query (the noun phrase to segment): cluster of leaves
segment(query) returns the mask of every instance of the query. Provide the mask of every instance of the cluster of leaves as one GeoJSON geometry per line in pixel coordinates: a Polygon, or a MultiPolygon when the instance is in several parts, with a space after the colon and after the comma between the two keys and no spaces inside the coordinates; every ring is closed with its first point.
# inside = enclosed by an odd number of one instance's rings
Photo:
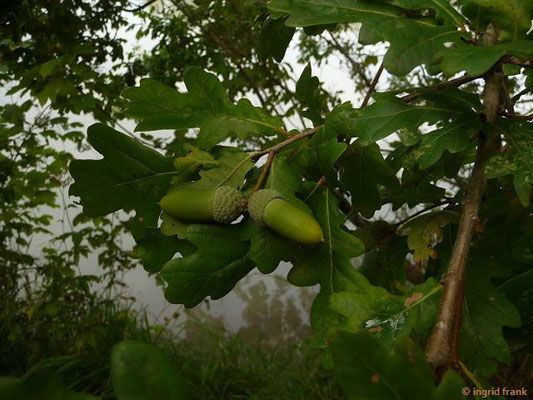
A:
{"type": "MultiPolygon", "coordinates": [[[[488,161],[486,169],[489,179],[488,198],[479,215],[487,220],[482,234],[475,236],[465,290],[465,310],[459,343],[459,356],[469,377],[478,383],[496,371],[496,361],[507,362],[511,354],[501,327],[519,327],[521,314],[528,327],[530,317],[521,302],[531,300],[515,276],[530,277],[530,185],[533,178],[530,122],[511,117],[486,124],[478,90],[457,89],[460,83],[374,94],[374,104],[356,109],[349,102],[325,111],[326,100],[308,66],[296,86],[302,114],[314,123],[314,130],[296,141],[269,109],[254,107],[247,100],[227,98],[223,84],[215,76],[193,66],[182,75],[188,92],[182,93],[149,79],[122,94],[129,101],[125,113],[138,120],[137,131],[198,128],[197,139],[181,144],[168,158],[101,124],[89,128],[89,141],[104,157],[100,160],[72,161],[70,171],[75,180],[69,194],[78,196],[86,214],[99,217],[122,208],[136,210],[130,226],[138,245],[137,254],[151,273],[159,271],[167,284],[165,296],[171,302],[193,307],[209,296],[216,300],[229,292],[239,280],[256,267],[263,273],[271,273],[282,260],[293,264],[287,280],[297,286],[321,285],[311,311],[312,345],[331,348],[331,355],[349,396],[360,397],[365,390],[404,393],[415,377],[424,383],[424,398],[457,398],[463,384],[456,374],[448,373],[437,390],[433,385],[423,355],[413,342],[424,345],[435,320],[443,288],[439,281],[445,272],[461,210],[462,176],[474,158],[478,135],[502,135],[508,150],[488,161]],[[182,223],[160,213],[157,202],[167,191],[185,188],[213,189],[221,185],[235,186],[249,196],[261,172],[267,173],[265,187],[277,190],[295,206],[312,213],[323,229],[325,242],[312,246],[297,246],[245,217],[232,225],[182,223]],[[278,143],[273,163],[262,166],[251,163],[256,153],[220,145],[226,141],[252,140],[267,137],[269,143],[278,143]],[[368,220],[387,203],[394,209],[424,205],[439,209],[392,223],[368,220]],[[400,136],[390,154],[384,159],[378,142],[396,133],[400,136]],[[353,259],[365,254],[360,271],[353,267],[353,259]],[[515,217],[522,221],[520,228],[512,223],[515,217]],[[520,245],[507,248],[517,237],[520,245]],[[402,98],[398,93],[413,92],[402,98]]],[[[335,23],[361,23],[360,39],[363,44],[390,43],[382,64],[389,73],[402,77],[419,66],[440,78],[464,70],[472,81],[510,58],[526,60],[533,58],[529,25],[533,9],[524,4],[510,9],[497,0],[490,7],[480,0],[461,1],[458,8],[447,2],[415,1],[380,2],[271,0],[267,26],[270,36],[287,47],[286,30],[271,27],[281,22],[289,26],[306,28],[310,34],[335,29],[335,23]],[[493,46],[482,45],[480,35],[490,21],[501,43],[493,46]]],[[[272,47],[269,55],[279,59],[284,52],[272,47]]],[[[522,335],[522,345],[531,345],[522,335]]]]}
{"type": "MultiPolygon", "coordinates": [[[[259,26],[253,18],[265,8],[241,2],[208,9],[205,17],[201,15],[205,7],[183,6],[198,23],[223,12],[234,17],[232,6],[240,9],[240,17],[231,19],[223,28],[229,31],[222,36],[220,23],[215,38],[241,37],[243,42],[237,46],[247,53],[238,57],[237,63],[246,62],[238,78],[233,75],[233,64],[226,65],[228,53],[220,52],[219,43],[204,39],[175,7],[164,9],[165,18],[158,19],[154,10],[137,16],[153,20],[150,33],[156,41],[157,63],[147,58],[126,65],[127,49],[120,30],[132,24],[125,13],[143,9],[128,1],[103,1],[52,1],[18,2],[2,7],[0,41],[0,80],[3,86],[2,95],[13,103],[3,104],[0,110],[0,289],[0,340],[5,351],[0,370],[11,373],[22,373],[42,358],[65,353],[75,354],[93,351],[115,333],[123,330],[121,319],[116,320],[121,306],[105,296],[122,291],[124,285],[118,273],[134,266],[122,237],[125,227],[121,216],[89,218],[65,199],[65,187],[71,182],[65,171],[73,153],[87,150],[81,123],[73,121],[85,119],[81,114],[91,115],[97,120],[112,122],[122,116],[116,105],[122,101],[118,94],[128,84],[133,84],[139,75],[153,74],[158,64],[175,64],[183,47],[175,41],[189,33],[191,42],[199,44],[189,54],[186,62],[212,68],[222,75],[224,66],[234,94],[260,90],[262,97],[274,83],[264,77],[276,76],[276,85],[286,85],[290,77],[274,63],[264,64],[246,61],[258,42],[249,32],[259,26]],[[100,269],[98,276],[87,274],[83,269],[89,257],[96,258],[100,269]],[[253,65],[258,66],[249,84],[247,71],[253,65]],[[203,52],[213,55],[207,63],[203,63],[203,52]],[[104,294],[97,293],[103,287],[104,294]]],[[[139,225],[138,236],[146,239],[148,254],[140,255],[146,260],[152,257],[155,271],[163,258],[175,252],[174,238],[167,238],[161,252],[150,246],[160,239],[139,225]]],[[[151,144],[166,152],[165,142],[156,137],[151,144]]],[[[274,90],[270,96],[276,97],[280,90],[274,90]]],[[[187,140],[181,136],[180,147],[187,140]]],[[[139,38],[149,32],[139,32],[139,38]]],[[[168,163],[159,168],[172,167],[168,163]]]]}

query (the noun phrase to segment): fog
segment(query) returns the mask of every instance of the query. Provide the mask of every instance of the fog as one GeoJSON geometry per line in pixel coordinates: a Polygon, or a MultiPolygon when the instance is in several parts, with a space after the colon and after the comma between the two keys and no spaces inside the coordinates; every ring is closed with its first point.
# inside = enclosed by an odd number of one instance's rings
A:
{"type": "MultiPolygon", "coordinates": [[[[162,285],[157,283],[155,276],[151,276],[138,265],[133,269],[125,272],[122,277],[128,288],[114,295],[133,298],[132,306],[136,309],[145,311],[151,323],[177,326],[186,318],[209,319],[231,331],[236,331],[246,326],[263,324],[262,330],[273,330],[269,336],[275,337],[275,331],[291,330],[299,332],[303,335],[307,330],[309,311],[312,299],[318,288],[295,288],[286,283],[286,276],[291,267],[288,263],[282,263],[272,275],[265,276],[255,269],[244,279],[237,286],[230,294],[219,300],[208,300],[189,312],[183,306],[170,304],[164,298],[162,285]]],[[[312,74],[318,76],[326,89],[333,92],[343,91],[339,95],[343,101],[351,101],[355,106],[360,103],[363,96],[355,91],[347,69],[338,54],[330,56],[321,66],[312,65],[312,74]]],[[[36,234],[32,239],[29,254],[40,258],[42,248],[54,235],[58,235],[69,229],[68,225],[81,209],[66,208],[75,203],[76,199],[68,197],[66,189],[57,195],[64,200],[63,208],[53,209],[44,207],[36,212],[45,212],[53,216],[53,222],[49,228],[53,235],[36,234]]],[[[146,38],[139,41],[135,38],[135,31],[121,31],[118,35],[126,40],[125,52],[150,50],[155,43],[146,38]]],[[[97,254],[91,254],[88,258],[81,260],[78,272],[87,275],[99,275],[103,273],[97,262],[97,254]]],[[[296,80],[306,66],[297,62],[297,52],[294,39],[283,62],[290,65],[296,80]]],[[[73,145],[56,144],[81,159],[98,159],[102,156],[92,149],[80,153],[73,145]]],[[[9,88],[3,88],[0,92],[0,104],[17,103],[26,100],[25,96],[5,95],[9,88]]],[[[124,120],[115,129],[133,134],[135,126],[134,121],[124,120]]],[[[90,116],[71,116],[84,125],[83,131],[96,121],[90,116]]],[[[129,250],[133,248],[134,242],[131,236],[122,236],[122,248],[129,250]]],[[[36,115],[43,109],[37,103],[29,114],[30,118],[36,115]]],[[[301,128],[296,121],[290,120],[288,128],[301,128]]],[[[170,137],[172,133],[168,131],[154,132],[154,134],[170,137]]],[[[252,104],[259,106],[257,98],[250,96],[252,104]]],[[[374,49],[378,54],[385,50],[378,47],[374,49]]],[[[131,23],[138,23],[133,17],[131,23]]],[[[97,283],[94,288],[99,289],[97,283]]],[[[179,89],[184,89],[183,84],[179,89]]]]}

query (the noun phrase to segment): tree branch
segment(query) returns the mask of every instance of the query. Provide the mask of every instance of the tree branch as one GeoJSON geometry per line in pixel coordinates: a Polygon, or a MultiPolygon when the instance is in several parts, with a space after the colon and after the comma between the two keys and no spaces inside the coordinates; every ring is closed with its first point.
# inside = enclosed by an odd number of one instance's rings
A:
{"type": "Polygon", "coordinates": [[[383,62],[382,62],[378,69],[375,76],[374,77],[362,102],[360,108],[361,108],[365,107],[368,103],[373,92],[374,92],[378,82],[384,69],[384,65],[383,62]]]}
{"type": "Polygon", "coordinates": [[[268,153],[268,157],[260,176],[256,184],[253,189],[252,193],[254,193],[258,191],[262,186],[268,172],[275,157],[275,153],[276,152],[272,151],[268,153]]]}
{"type": "Polygon", "coordinates": [[[464,76],[447,81],[439,83],[429,87],[424,88],[419,92],[413,93],[402,97],[402,100],[407,103],[417,99],[418,98],[427,91],[436,90],[436,91],[445,89],[449,87],[456,87],[475,80],[480,78],[483,76],[476,76],[472,77],[466,75],[464,76]]]}
{"type": "Polygon", "coordinates": [[[455,201],[451,199],[449,200],[442,201],[438,203],[437,203],[418,211],[411,215],[394,224],[393,225],[397,228],[414,218],[426,212],[438,207],[451,204],[455,202],[455,201]]]}
{"type": "Polygon", "coordinates": [[[296,141],[300,140],[304,138],[312,135],[318,131],[324,125],[319,125],[319,126],[292,136],[289,138],[269,148],[256,152],[252,154],[251,158],[256,160],[263,155],[271,153],[275,153],[286,146],[296,141]]]}
{"type": "Polygon", "coordinates": [[[524,67],[529,67],[529,68],[533,67],[533,61],[532,59],[522,60],[516,57],[512,56],[504,56],[501,60],[505,63],[521,66],[524,67]]]}
{"type": "MultiPolygon", "coordinates": [[[[474,167],[464,199],[463,209],[456,238],[454,244],[448,267],[440,309],[425,351],[430,365],[437,371],[447,368],[452,348],[456,348],[458,337],[454,337],[453,333],[455,325],[461,323],[463,302],[458,298],[463,295],[462,291],[467,260],[471,245],[475,225],[478,219],[478,212],[484,191],[486,180],[484,172],[484,164],[488,157],[493,154],[500,144],[499,138],[488,140],[481,133],[479,140],[474,167]]],[[[485,79],[484,102],[486,120],[490,123],[496,121],[503,77],[500,66],[488,73],[485,79]]]]}
{"type": "Polygon", "coordinates": [[[130,9],[123,9],[123,11],[130,12],[136,12],[141,10],[156,2],[158,0],[150,0],[146,2],[146,3],[134,8],[130,9]]]}
{"type": "Polygon", "coordinates": [[[509,118],[520,119],[529,120],[533,120],[533,114],[526,115],[522,115],[506,112],[502,112],[501,115],[506,117],[509,118]]]}

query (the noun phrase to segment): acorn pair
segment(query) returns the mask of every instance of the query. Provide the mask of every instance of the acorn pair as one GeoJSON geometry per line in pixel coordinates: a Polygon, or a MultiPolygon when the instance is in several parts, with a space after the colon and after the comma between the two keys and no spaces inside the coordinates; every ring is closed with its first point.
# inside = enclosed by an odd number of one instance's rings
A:
{"type": "Polygon", "coordinates": [[[161,208],[169,214],[184,221],[230,223],[240,216],[246,208],[252,219],[260,225],[265,225],[279,234],[299,243],[308,244],[313,244],[323,241],[322,229],[316,220],[309,214],[295,207],[281,197],[280,193],[271,189],[262,189],[252,194],[247,202],[239,190],[228,186],[221,186],[214,190],[178,190],[170,193],[163,197],[160,203],[161,208]]]}

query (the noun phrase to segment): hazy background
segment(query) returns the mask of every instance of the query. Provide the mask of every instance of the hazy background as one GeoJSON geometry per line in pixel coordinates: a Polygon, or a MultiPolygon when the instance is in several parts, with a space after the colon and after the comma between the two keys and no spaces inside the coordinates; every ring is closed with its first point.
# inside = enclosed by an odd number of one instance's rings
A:
{"type": "MultiPolygon", "coordinates": [[[[297,288],[288,284],[285,279],[291,265],[283,262],[273,274],[264,275],[255,269],[237,285],[236,289],[221,299],[214,301],[206,301],[191,311],[186,311],[182,305],[169,304],[164,298],[162,283],[156,279],[155,275],[151,276],[139,265],[132,269],[123,273],[123,280],[128,286],[115,295],[134,299],[132,304],[135,309],[146,311],[150,322],[156,324],[176,324],[188,317],[213,320],[232,332],[251,324],[256,326],[262,323],[265,336],[276,337],[276,331],[284,330],[297,332],[305,336],[308,330],[310,302],[319,288],[297,288]]],[[[347,69],[340,57],[331,54],[321,66],[312,65],[312,74],[318,77],[328,91],[339,92],[342,101],[350,101],[356,106],[362,101],[362,96],[357,94],[347,69]]],[[[80,209],[66,209],[75,202],[76,198],[69,198],[66,192],[60,194],[64,202],[63,208],[40,210],[55,216],[50,231],[59,236],[67,226],[68,219],[72,220],[80,209]]],[[[155,43],[147,38],[135,39],[135,29],[128,32],[121,28],[117,36],[126,39],[125,53],[150,51],[155,43]]],[[[293,41],[282,62],[290,64],[295,80],[299,77],[306,65],[297,62],[296,40],[293,41]]],[[[97,275],[102,273],[97,261],[98,254],[92,254],[79,262],[79,273],[97,275]]],[[[49,235],[35,234],[28,252],[36,257],[40,256],[42,245],[51,239],[49,235]]],[[[95,151],[90,149],[81,153],[73,146],[65,149],[80,159],[97,159],[102,157],[95,151]]],[[[24,96],[8,96],[4,94],[10,89],[5,87],[0,90],[0,104],[25,100],[24,96]]],[[[122,120],[116,129],[134,134],[135,122],[130,120],[122,120]]],[[[122,248],[131,250],[135,244],[131,235],[122,235],[122,248]]],[[[90,116],[76,116],[74,119],[84,124],[83,131],[96,121],[90,116]]],[[[384,53],[385,47],[377,47],[365,51],[374,51],[378,54],[384,53]]],[[[301,128],[297,120],[293,119],[289,128],[301,128]]],[[[140,20],[130,15],[129,20],[130,24],[139,24],[140,20]]],[[[171,131],[158,131],[155,135],[171,136],[171,131]]],[[[251,95],[252,104],[259,106],[259,101],[251,95]]],[[[41,108],[37,105],[32,111],[36,116],[41,108]]],[[[184,85],[180,83],[178,89],[185,90],[184,85]]],[[[351,34],[356,41],[356,33],[351,34]]],[[[101,68],[111,68],[110,64],[101,68]]],[[[386,72],[381,79],[386,80],[386,72]]],[[[379,214],[386,214],[386,209],[379,214]]]]}

